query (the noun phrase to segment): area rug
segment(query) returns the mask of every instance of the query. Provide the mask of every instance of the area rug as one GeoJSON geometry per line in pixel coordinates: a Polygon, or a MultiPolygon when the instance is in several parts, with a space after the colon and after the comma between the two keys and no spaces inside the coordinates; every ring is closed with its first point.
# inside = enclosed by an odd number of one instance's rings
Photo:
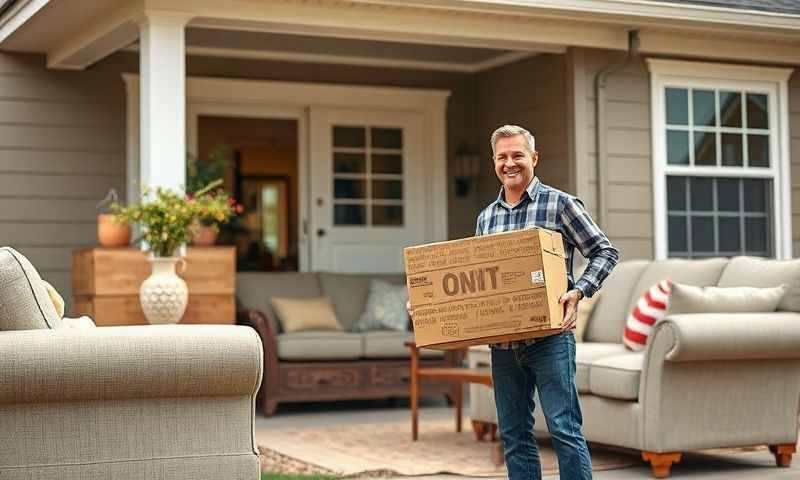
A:
{"type": "MultiPolygon", "coordinates": [[[[290,430],[259,429],[255,435],[262,454],[262,470],[281,471],[288,465],[290,472],[298,469],[306,473],[330,474],[343,477],[432,475],[443,473],[477,477],[506,476],[505,466],[497,466],[493,460],[493,451],[498,443],[477,442],[466,420],[464,433],[454,432],[453,421],[421,421],[419,439],[416,443],[411,440],[410,422],[369,424],[290,430]]],[[[607,470],[642,464],[639,455],[596,448],[591,449],[594,470],[607,470]]],[[[547,440],[539,442],[543,474],[553,474],[558,472],[557,458],[547,440]]]]}

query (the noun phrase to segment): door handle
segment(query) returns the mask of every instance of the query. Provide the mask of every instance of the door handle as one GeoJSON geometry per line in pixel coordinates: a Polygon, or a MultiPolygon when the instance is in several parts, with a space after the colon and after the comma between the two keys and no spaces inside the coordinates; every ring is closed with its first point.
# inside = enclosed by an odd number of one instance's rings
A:
{"type": "Polygon", "coordinates": [[[318,237],[322,237],[326,235],[326,231],[323,229],[321,228],[316,231],[318,237]]]}

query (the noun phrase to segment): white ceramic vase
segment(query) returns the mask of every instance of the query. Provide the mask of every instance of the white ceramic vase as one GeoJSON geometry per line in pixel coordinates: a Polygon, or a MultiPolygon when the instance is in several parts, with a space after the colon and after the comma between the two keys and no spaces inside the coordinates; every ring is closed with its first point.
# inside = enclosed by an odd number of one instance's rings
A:
{"type": "Polygon", "coordinates": [[[181,259],[177,257],[158,257],[150,256],[149,260],[152,266],[152,273],[142,284],[140,288],[140,303],[145,316],[150,324],[174,324],[180,321],[186,309],[188,298],[188,289],[185,281],[176,274],[175,265],[181,259]]]}

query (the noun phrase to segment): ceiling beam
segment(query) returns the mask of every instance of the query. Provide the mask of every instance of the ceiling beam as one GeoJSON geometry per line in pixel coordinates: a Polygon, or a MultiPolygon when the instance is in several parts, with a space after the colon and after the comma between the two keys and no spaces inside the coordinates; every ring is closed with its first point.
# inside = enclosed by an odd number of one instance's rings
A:
{"type": "Polygon", "coordinates": [[[139,35],[139,23],[144,17],[141,1],[126,2],[109,11],[97,16],[94,21],[76,28],[70,37],[58,42],[57,46],[47,51],[47,68],[58,69],[82,70],[111,54],[129,45],[137,40],[139,35]]]}

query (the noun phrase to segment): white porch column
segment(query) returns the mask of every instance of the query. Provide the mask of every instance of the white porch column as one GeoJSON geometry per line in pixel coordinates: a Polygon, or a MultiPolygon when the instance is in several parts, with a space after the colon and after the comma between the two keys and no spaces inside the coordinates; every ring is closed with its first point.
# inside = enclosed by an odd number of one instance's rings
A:
{"type": "Polygon", "coordinates": [[[164,187],[182,191],[185,185],[186,155],[185,113],[186,109],[185,88],[185,27],[191,16],[180,12],[146,11],[140,26],[140,178],[142,185],[153,187],[164,187]]]}

